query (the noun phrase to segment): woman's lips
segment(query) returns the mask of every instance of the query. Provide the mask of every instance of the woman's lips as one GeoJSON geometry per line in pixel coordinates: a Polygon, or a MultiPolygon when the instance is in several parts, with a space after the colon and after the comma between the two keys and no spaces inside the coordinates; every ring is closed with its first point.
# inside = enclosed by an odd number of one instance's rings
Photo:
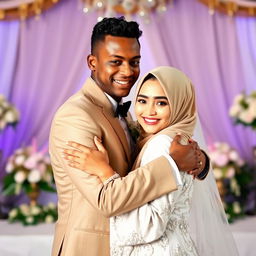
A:
{"type": "Polygon", "coordinates": [[[148,125],[154,125],[158,123],[159,121],[159,119],[155,118],[151,118],[143,117],[144,122],[148,125]]]}

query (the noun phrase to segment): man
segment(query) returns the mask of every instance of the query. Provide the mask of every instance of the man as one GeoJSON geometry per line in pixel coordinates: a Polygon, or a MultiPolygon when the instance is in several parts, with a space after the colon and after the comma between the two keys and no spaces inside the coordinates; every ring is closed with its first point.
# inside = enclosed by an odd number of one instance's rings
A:
{"type": "Polygon", "coordinates": [[[99,256],[109,255],[109,221],[107,217],[117,215],[129,211],[165,194],[177,189],[175,174],[178,168],[185,171],[196,169],[202,170],[205,164],[204,154],[198,153],[197,144],[193,142],[187,146],[183,146],[178,143],[176,138],[170,149],[171,155],[175,162],[168,156],[159,158],[142,168],[137,169],[129,174],[131,164],[131,152],[125,120],[115,115],[115,110],[121,99],[129,94],[130,90],[138,78],[140,70],[140,45],[138,39],[142,33],[136,22],[128,22],[121,18],[106,18],[94,26],[91,42],[91,53],[87,58],[88,65],[91,71],[91,78],[87,79],[83,88],[64,103],[57,112],[52,123],[50,138],[50,153],[58,195],[58,220],[56,227],[52,255],[80,256],[78,255],[99,256]],[[76,141],[93,149],[95,136],[101,139],[109,154],[110,165],[123,177],[112,186],[104,187],[96,177],[68,166],[62,157],[60,148],[65,148],[66,141],[76,141]]]}

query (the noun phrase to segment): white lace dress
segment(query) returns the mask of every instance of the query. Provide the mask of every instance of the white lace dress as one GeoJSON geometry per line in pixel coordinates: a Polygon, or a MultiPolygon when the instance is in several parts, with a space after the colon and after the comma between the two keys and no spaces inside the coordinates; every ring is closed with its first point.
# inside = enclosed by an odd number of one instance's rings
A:
{"type": "MultiPolygon", "coordinates": [[[[177,191],[172,192],[146,204],[134,210],[122,215],[110,218],[110,234],[111,256],[124,256],[128,255],[149,256],[153,255],[158,256],[194,256],[198,255],[192,239],[191,239],[188,228],[188,220],[193,188],[193,177],[181,171],[180,176],[182,182],[177,191]]],[[[170,137],[166,135],[158,135],[150,141],[142,157],[141,166],[146,164],[159,156],[168,154],[171,141],[170,137]]]]}

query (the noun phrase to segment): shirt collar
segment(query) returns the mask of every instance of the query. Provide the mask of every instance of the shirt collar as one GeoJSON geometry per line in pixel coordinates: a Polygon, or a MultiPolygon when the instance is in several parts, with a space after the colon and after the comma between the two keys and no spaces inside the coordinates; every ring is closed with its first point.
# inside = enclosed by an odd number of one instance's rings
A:
{"type": "MultiPolygon", "coordinates": [[[[104,92],[105,96],[106,95],[110,102],[113,108],[114,112],[116,111],[118,104],[116,101],[117,100],[114,100],[111,96],[104,92]]],[[[121,99],[120,103],[124,102],[122,100],[121,99]]]]}

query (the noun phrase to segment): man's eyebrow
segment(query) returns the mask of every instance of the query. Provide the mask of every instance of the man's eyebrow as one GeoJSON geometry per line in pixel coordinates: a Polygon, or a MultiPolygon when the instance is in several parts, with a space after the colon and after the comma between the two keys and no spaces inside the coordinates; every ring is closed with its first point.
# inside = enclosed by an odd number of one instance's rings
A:
{"type": "MultiPolygon", "coordinates": [[[[122,59],[126,59],[122,56],[116,55],[111,55],[111,57],[119,58],[122,59]]],[[[138,56],[135,56],[131,59],[140,59],[141,57],[139,54],[138,56]]]]}

